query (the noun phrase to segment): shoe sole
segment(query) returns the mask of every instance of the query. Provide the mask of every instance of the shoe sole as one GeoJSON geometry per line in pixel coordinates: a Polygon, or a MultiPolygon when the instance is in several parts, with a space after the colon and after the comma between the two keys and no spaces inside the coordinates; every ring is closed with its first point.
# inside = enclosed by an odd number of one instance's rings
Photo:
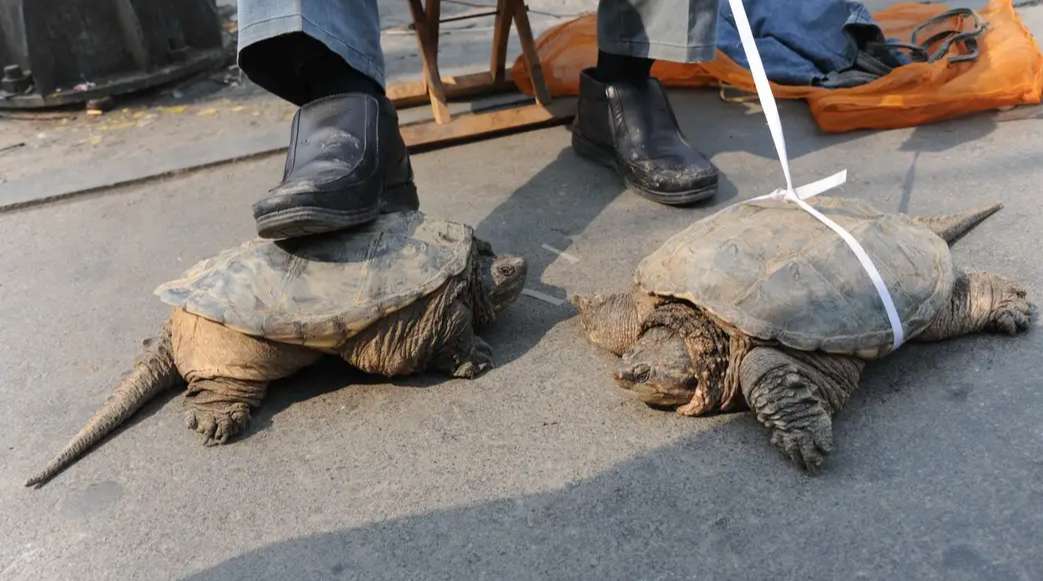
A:
{"type": "Polygon", "coordinates": [[[572,144],[575,151],[582,156],[604,166],[614,169],[623,180],[627,187],[643,197],[661,204],[674,206],[685,205],[713,197],[717,193],[718,183],[716,179],[711,183],[699,188],[676,192],[661,192],[645,188],[636,184],[628,179],[616,156],[614,151],[609,148],[596,144],[587,139],[574,130],[572,134],[572,144]]]}
{"type": "Polygon", "coordinates": [[[337,210],[318,207],[301,207],[275,211],[256,217],[257,231],[260,237],[268,239],[280,239],[293,238],[341,230],[369,223],[379,216],[379,206],[357,210],[337,210]]]}

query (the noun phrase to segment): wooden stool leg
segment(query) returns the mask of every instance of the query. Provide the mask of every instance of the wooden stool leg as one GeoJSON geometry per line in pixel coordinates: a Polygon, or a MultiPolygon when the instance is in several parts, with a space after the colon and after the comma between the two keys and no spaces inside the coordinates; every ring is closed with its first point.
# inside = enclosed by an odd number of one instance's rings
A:
{"type": "Polygon", "coordinates": [[[497,0],[497,13],[495,18],[490,67],[490,72],[493,82],[502,82],[505,78],[506,55],[511,24],[513,17],[513,10],[507,4],[506,0],[497,0]]]}
{"type": "Polygon", "coordinates": [[[451,119],[447,104],[445,88],[442,82],[438,66],[438,21],[440,13],[440,0],[426,0],[430,13],[426,12],[419,0],[409,0],[409,4],[413,18],[416,31],[420,55],[422,60],[425,80],[430,98],[435,121],[440,124],[447,124],[451,119]],[[432,22],[432,13],[435,17],[432,22]]]}
{"type": "Polygon", "coordinates": [[[518,34],[524,57],[530,73],[536,101],[542,105],[548,105],[552,100],[544,78],[536,49],[532,32],[527,15],[527,9],[523,0],[502,0],[507,4],[512,15],[518,34]]]}
{"type": "MultiPolygon", "coordinates": [[[[433,44],[432,50],[436,56],[438,54],[440,35],[440,0],[425,0],[424,9],[425,19],[430,26],[430,37],[433,44]]],[[[428,86],[427,77],[423,76],[420,80],[426,93],[428,86]]]]}

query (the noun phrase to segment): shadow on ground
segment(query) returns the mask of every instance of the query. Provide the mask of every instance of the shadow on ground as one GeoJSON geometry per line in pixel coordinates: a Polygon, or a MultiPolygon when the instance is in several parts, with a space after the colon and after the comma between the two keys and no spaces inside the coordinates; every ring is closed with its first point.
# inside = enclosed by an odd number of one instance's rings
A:
{"type": "MultiPolygon", "coordinates": [[[[1039,562],[1009,560],[1006,555],[1031,555],[1032,535],[1013,532],[1036,530],[1032,515],[967,516],[961,509],[965,498],[984,492],[994,497],[1021,496],[1016,479],[979,465],[980,478],[970,487],[947,479],[975,466],[976,459],[933,464],[928,459],[953,436],[943,432],[898,452],[911,457],[895,461],[887,450],[834,455],[826,472],[815,479],[797,472],[768,447],[762,430],[748,414],[734,414],[711,420],[721,425],[645,452],[594,477],[558,489],[286,540],[250,551],[189,577],[195,580],[276,579],[694,579],[698,578],[863,579],[1026,579],[1041,571],[1039,562]],[[875,499],[876,489],[907,489],[906,497],[881,506],[875,499]]],[[[841,447],[875,439],[871,429],[867,433],[841,434],[841,447]]]]}
{"type": "Polygon", "coordinates": [[[402,377],[391,378],[363,373],[336,356],[326,356],[311,366],[290,377],[272,383],[262,404],[255,411],[246,432],[236,439],[248,438],[271,427],[273,418],[294,405],[342,389],[351,389],[362,386],[387,385],[392,390],[437,388],[441,384],[451,381],[468,381],[463,379],[453,379],[434,372],[425,372],[402,377]]]}
{"type": "MultiPolygon", "coordinates": [[[[1035,400],[1034,378],[991,385],[987,379],[994,366],[1012,363],[1003,337],[976,336],[937,345],[911,345],[885,362],[869,366],[865,384],[834,422],[838,447],[821,476],[809,477],[795,469],[768,445],[764,431],[747,412],[693,420],[704,424],[702,432],[679,431],[659,447],[644,450],[594,476],[548,490],[284,540],[249,551],[188,577],[194,580],[279,579],[720,579],[1038,579],[1043,575],[1037,540],[1043,524],[1036,512],[1011,508],[1043,504],[1043,467],[1035,434],[999,418],[1017,419],[1017,410],[1035,400]],[[982,375],[977,382],[965,378],[971,370],[982,375]],[[979,363],[969,367],[968,355],[979,363]]],[[[338,385],[311,381],[318,375],[338,372],[331,360],[308,372],[312,396],[338,385]]],[[[533,490],[521,463],[516,481],[533,490]]],[[[303,395],[281,396],[286,406],[303,395]]]]}
{"type": "Polygon", "coordinates": [[[922,154],[943,154],[966,144],[984,140],[997,129],[998,123],[995,114],[987,113],[977,115],[967,119],[954,120],[931,125],[924,125],[915,127],[909,137],[901,146],[900,150],[913,152],[913,156],[903,179],[898,211],[903,213],[908,212],[913,193],[916,187],[918,165],[922,154]]]}
{"type": "MultiPolygon", "coordinates": [[[[475,226],[478,235],[489,241],[511,241],[510,253],[525,256],[528,262],[527,287],[561,299],[567,298],[572,290],[547,284],[543,279],[547,268],[561,257],[547,251],[542,245],[548,244],[560,251],[568,252],[573,245],[575,237],[581,235],[620,195],[634,195],[613,170],[583,159],[568,146],[550,163],[537,172],[475,226]],[[548,229],[547,223],[554,223],[555,227],[548,229]]],[[[526,309],[524,324],[518,308],[507,309],[501,320],[483,334],[497,347],[497,364],[504,364],[517,359],[534,347],[548,331],[558,323],[575,315],[575,310],[566,304],[558,308],[526,309]]],[[[714,198],[682,207],[669,208],[673,212],[690,214],[694,221],[712,207],[728,203],[738,194],[735,186],[722,174],[718,193],[714,198]]],[[[619,281],[624,286],[629,278],[628,274],[619,281]]]]}

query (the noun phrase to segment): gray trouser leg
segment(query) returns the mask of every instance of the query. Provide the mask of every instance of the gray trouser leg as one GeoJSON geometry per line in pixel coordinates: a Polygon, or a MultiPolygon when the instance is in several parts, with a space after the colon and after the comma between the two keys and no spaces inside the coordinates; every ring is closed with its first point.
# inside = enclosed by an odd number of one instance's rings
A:
{"type": "Polygon", "coordinates": [[[239,26],[238,47],[240,52],[246,47],[265,40],[289,33],[303,33],[321,42],[344,59],[350,66],[384,85],[384,64],[380,44],[380,33],[377,0],[238,0],[238,18],[239,26]]]}
{"type": "Polygon", "coordinates": [[[600,0],[598,8],[598,48],[607,53],[679,62],[693,62],[710,60],[714,57],[718,0],[600,0]]]}

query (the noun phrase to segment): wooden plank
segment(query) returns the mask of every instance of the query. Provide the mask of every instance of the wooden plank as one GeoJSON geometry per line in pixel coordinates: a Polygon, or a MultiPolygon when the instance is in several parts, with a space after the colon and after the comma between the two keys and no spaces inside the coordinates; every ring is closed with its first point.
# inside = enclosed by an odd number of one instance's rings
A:
{"type": "Polygon", "coordinates": [[[506,54],[513,13],[505,0],[497,0],[497,15],[494,24],[494,31],[490,63],[490,72],[495,82],[502,82],[506,75],[506,54]]]}
{"type": "MultiPolygon", "coordinates": [[[[437,34],[432,35],[432,31],[437,31],[437,27],[432,27],[426,13],[419,0],[409,0],[409,5],[413,18],[425,79],[434,117],[437,123],[442,124],[448,123],[451,118],[447,105],[447,101],[438,66],[437,51],[437,34]]],[[[440,0],[432,0],[437,4],[440,0]]]]}
{"type": "Polygon", "coordinates": [[[530,73],[534,94],[538,103],[548,106],[551,102],[551,95],[546,85],[527,14],[527,9],[523,0],[503,0],[508,6],[512,14],[518,34],[524,57],[530,73]]]}
{"type": "Polygon", "coordinates": [[[575,114],[576,98],[559,98],[548,106],[534,104],[486,112],[458,115],[448,124],[439,124],[431,121],[402,125],[400,129],[403,139],[411,151],[430,149],[447,145],[456,142],[481,138],[512,132],[567,123],[575,114]]]}
{"type": "MultiPolygon", "coordinates": [[[[510,80],[506,79],[494,83],[491,73],[482,72],[473,74],[443,77],[442,81],[446,97],[450,100],[463,99],[480,95],[495,94],[509,92],[516,90],[514,83],[510,80]]],[[[407,81],[390,84],[387,88],[386,93],[389,99],[400,109],[429,104],[429,98],[424,81],[407,81]]]]}

